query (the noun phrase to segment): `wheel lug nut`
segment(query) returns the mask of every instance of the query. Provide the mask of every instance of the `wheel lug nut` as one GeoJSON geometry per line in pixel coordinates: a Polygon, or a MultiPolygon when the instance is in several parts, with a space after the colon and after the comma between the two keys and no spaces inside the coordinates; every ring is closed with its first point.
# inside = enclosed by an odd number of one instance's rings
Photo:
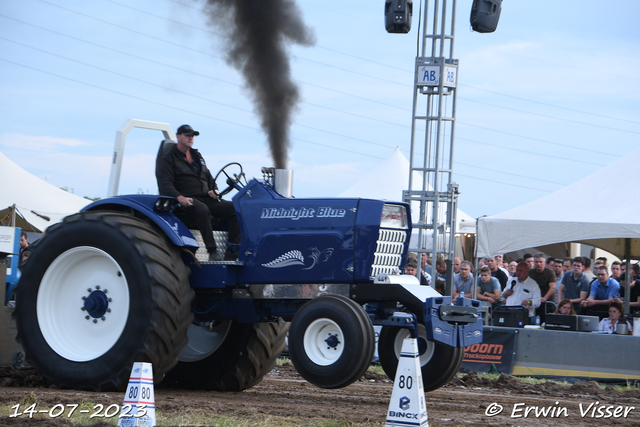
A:
{"type": "Polygon", "coordinates": [[[103,315],[101,318],[102,321],[105,321],[106,319],[103,315]]]}
{"type": "Polygon", "coordinates": [[[96,324],[97,323],[97,319],[93,319],[93,323],[96,324]]]}
{"type": "Polygon", "coordinates": [[[99,284],[98,286],[95,287],[96,290],[99,290],[100,288],[99,284]]]}
{"type": "Polygon", "coordinates": [[[87,292],[91,293],[93,291],[91,290],[93,289],[89,288],[88,287],[87,292]]]}
{"type": "Polygon", "coordinates": [[[86,296],[84,296],[83,295],[82,300],[86,300],[86,296]]]}
{"type": "Polygon", "coordinates": [[[81,307],[81,309],[82,311],[86,311],[85,307],[81,307]]]}
{"type": "Polygon", "coordinates": [[[112,302],[112,299],[110,298],[108,298],[108,302],[112,302]]]}
{"type": "Polygon", "coordinates": [[[102,291],[106,294],[108,291],[109,290],[105,289],[102,291]]]}
{"type": "Polygon", "coordinates": [[[88,316],[87,314],[85,317],[86,320],[89,320],[90,318],[89,314],[88,316]]]}
{"type": "Polygon", "coordinates": [[[107,312],[110,313],[111,311],[111,309],[109,308],[107,308],[107,312]]]}

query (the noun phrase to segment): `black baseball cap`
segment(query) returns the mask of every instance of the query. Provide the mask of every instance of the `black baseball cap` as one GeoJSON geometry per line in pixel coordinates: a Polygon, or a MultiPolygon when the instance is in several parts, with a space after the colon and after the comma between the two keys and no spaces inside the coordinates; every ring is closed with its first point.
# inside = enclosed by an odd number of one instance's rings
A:
{"type": "Polygon", "coordinates": [[[176,134],[183,134],[189,136],[193,135],[198,136],[199,132],[194,130],[190,125],[186,124],[180,126],[177,130],[176,134]]]}

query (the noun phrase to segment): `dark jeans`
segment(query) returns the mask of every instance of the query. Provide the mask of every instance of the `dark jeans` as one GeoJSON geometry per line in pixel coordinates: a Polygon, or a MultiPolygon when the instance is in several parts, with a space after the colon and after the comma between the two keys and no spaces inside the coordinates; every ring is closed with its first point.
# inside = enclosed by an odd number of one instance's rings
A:
{"type": "Polygon", "coordinates": [[[241,242],[241,234],[233,203],[229,201],[219,201],[210,197],[193,197],[193,205],[186,208],[186,212],[194,221],[195,226],[200,230],[206,247],[210,254],[216,251],[216,244],[213,235],[210,215],[219,218],[228,220],[229,226],[229,243],[238,244],[241,242]]]}

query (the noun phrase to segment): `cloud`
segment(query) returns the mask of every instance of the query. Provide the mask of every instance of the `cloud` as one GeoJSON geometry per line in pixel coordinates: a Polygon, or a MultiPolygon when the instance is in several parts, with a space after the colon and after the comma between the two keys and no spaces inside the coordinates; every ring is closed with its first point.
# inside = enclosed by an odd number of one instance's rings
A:
{"type": "Polygon", "coordinates": [[[12,134],[4,134],[0,135],[0,146],[12,147],[13,148],[19,147],[23,150],[44,151],[53,151],[58,149],[61,147],[68,147],[87,146],[92,144],[87,142],[75,139],[63,138],[59,138],[48,136],[33,136],[14,133],[12,134]]]}

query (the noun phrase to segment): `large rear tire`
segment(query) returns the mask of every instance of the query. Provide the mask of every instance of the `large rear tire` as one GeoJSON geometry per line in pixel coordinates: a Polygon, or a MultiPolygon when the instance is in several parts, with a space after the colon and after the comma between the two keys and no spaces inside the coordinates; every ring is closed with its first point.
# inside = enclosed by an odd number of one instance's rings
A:
{"type": "Polygon", "coordinates": [[[239,323],[235,321],[224,321],[211,328],[192,325],[189,330],[190,342],[180,356],[180,362],[167,375],[164,384],[179,387],[191,389],[225,391],[240,391],[251,387],[259,383],[265,375],[273,369],[279,356],[285,348],[285,340],[289,327],[289,323],[239,323]]]}
{"type": "Polygon", "coordinates": [[[300,308],[292,319],[289,340],[290,356],[295,368],[304,379],[316,386],[329,389],[345,387],[359,379],[369,367],[374,353],[375,339],[371,320],[360,305],[345,297],[330,295],[317,298],[308,302],[300,308]]]}
{"type": "MultiPolygon", "coordinates": [[[[451,380],[460,368],[464,354],[464,348],[456,348],[426,339],[426,330],[422,324],[418,324],[418,344],[420,355],[421,370],[425,392],[436,390],[451,380]]],[[[410,331],[406,328],[383,326],[378,341],[378,352],[380,364],[387,375],[391,380],[395,380],[398,363],[404,339],[410,338],[410,331]]]]}
{"type": "Polygon", "coordinates": [[[182,261],[180,251],[146,222],[124,213],[90,211],[67,217],[64,221],[49,228],[46,234],[34,247],[17,288],[16,308],[17,338],[24,348],[26,359],[46,378],[60,388],[73,388],[100,391],[126,389],[133,362],[152,362],[155,382],[161,381],[166,371],[175,365],[179,351],[187,342],[186,331],[193,318],[190,306],[195,294],[188,284],[189,270],[182,261]]]}

